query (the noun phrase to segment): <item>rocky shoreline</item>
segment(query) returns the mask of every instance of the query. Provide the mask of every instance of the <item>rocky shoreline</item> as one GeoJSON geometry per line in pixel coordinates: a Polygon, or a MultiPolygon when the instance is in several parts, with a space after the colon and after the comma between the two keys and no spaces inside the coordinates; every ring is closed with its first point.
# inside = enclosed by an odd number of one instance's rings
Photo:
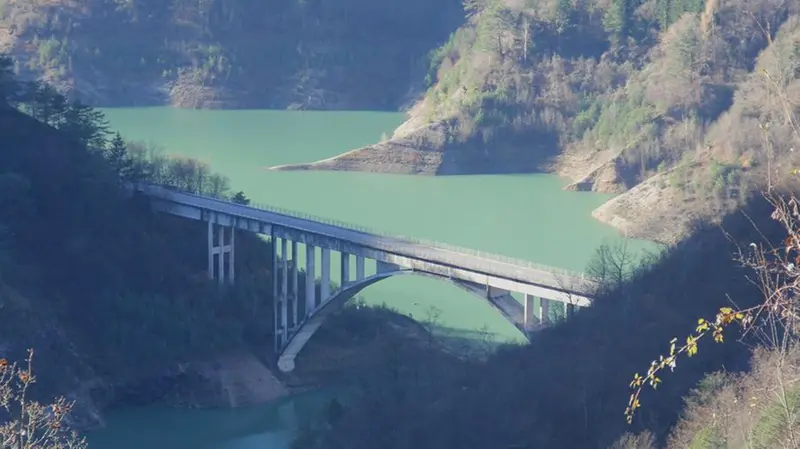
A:
{"type": "Polygon", "coordinates": [[[112,384],[96,378],[85,382],[67,398],[76,403],[71,417],[73,426],[82,431],[88,431],[105,425],[104,410],[122,406],[144,406],[156,404],[163,406],[179,408],[237,408],[270,402],[301,391],[304,387],[292,387],[252,354],[245,351],[237,351],[202,362],[178,364],[166,373],[137,379],[126,379],[112,384]]]}
{"type": "MultiPolygon", "coordinates": [[[[670,171],[658,174],[628,189],[617,168],[621,152],[606,151],[591,154],[572,152],[560,154],[534,171],[557,174],[571,182],[564,189],[614,194],[616,196],[591,212],[594,218],[617,229],[627,237],[667,244],[676,243],[690,233],[694,221],[712,216],[692,209],[693,201],[677,197],[676,190],[666,188],[670,171]]],[[[415,127],[414,122],[419,120],[412,113],[410,119],[400,127],[389,140],[349,151],[333,157],[313,162],[269,167],[268,170],[285,171],[322,170],[331,171],[350,171],[418,175],[455,175],[489,171],[495,173],[514,173],[513,162],[507,166],[487,167],[482,158],[471,154],[481,150],[454,142],[446,123],[442,122],[415,127]]]]}

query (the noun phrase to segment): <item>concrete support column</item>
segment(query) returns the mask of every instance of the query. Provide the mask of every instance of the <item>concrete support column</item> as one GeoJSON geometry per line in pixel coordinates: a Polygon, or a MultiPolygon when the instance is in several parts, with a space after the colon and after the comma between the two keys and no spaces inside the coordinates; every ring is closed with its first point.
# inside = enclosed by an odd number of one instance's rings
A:
{"type": "Polygon", "coordinates": [[[365,277],[365,261],[363,256],[357,255],[356,258],[356,280],[358,281],[362,281],[365,277]]]}
{"type": "Polygon", "coordinates": [[[340,284],[342,289],[346,288],[346,287],[350,282],[350,254],[342,252],[341,255],[341,275],[340,284]]]}
{"type": "Polygon", "coordinates": [[[282,348],[280,346],[279,305],[278,284],[279,280],[278,273],[278,239],[273,232],[271,236],[271,269],[272,285],[274,337],[274,351],[277,355],[282,348]]]}
{"type": "Polygon", "coordinates": [[[286,343],[288,335],[288,285],[289,281],[288,272],[289,270],[288,265],[289,261],[288,254],[288,242],[286,239],[282,239],[281,244],[282,269],[281,298],[281,305],[280,309],[281,315],[281,331],[282,335],[281,344],[283,345],[286,343]]]}
{"type": "Polygon", "coordinates": [[[293,241],[291,243],[291,274],[290,295],[292,303],[292,315],[291,328],[293,329],[297,328],[298,324],[299,281],[298,245],[297,242],[293,241]]]}
{"type": "Polygon", "coordinates": [[[316,307],[315,298],[315,282],[316,272],[315,267],[316,249],[313,245],[306,244],[306,317],[309,317],[314,312],[316,307]]]}
{"type": "Polygon", "coordinates": [[[330,250],[327,248],[322,248],[321,253],[321,275],[320,304],[324,303],[329,299],[330,295],[330,250]]]}
{"type": "Polygon", "coordinates": [[[224,283],[225,279],[224,254],[224,238],[225,234],[223,226],[218,226],[218,255],[218,282],[220,286],[224,283]]]}
{"type": "Polygon", "coordinates": [[[209,279],[215,279],[215,264],[216,266],[216,277],[220,286],[227,282],[233,285],[235,278],[235,228],[231,225],[229,240],[226,245],[225,238],[225,231],[226,227],[218,224],[216,215],[209,212],[207,216],[208,222],[207,231],[208,253],[208,264],[207,269],[209,279]],[[215,254],[217,257],[216,265],[214,259],[215,254]],[[228,256],[226,269],[226,253],[228,256]]]}
{"type": "Polygon", "coordinates": [[[540,298],[539,309],[539,314],[541,325],[545,326],[549,324],[549,300],[544,298],[540,298]]]}
{"type": "Polygon", "coordinates": [[[228,251],[229,255],[228,262],[229,260],[228,271],[228,282],[232,285],[235,281],[235,227],[232,226],[230,229],[230,247],[228,251]]]}
{"type": "Polygon", "coordinates": [[[535,328],[538,323],[538,321],[535,315],[535,297],[529,294],[524,294],[524,328],[526,332],[530,332],[535,328]]]}
{"type": "Polygon", "coordinates": [[[214,234],[214,224],[213,219],[210,212],[208,214],[208,268],[207,266],[209,280],[214,278],[214,244],[213,240],[214,234]]]}

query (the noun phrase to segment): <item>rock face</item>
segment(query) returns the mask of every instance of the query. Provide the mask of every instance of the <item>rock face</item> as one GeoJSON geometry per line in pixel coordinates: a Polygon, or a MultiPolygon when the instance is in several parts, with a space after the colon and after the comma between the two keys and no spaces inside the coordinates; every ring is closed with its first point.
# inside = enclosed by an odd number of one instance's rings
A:
{"type": "MultiPolygon", "coordinates": [[[[679,242],[693,231],[697,223],[704,222],[718,223],[726,213],[731,212],[737,205],[736,199],[719,197],[719,194],[707,189],[694,189],[690,191],[670,187],[675,181],[675,175],[679,168],[673,168],[657,174],[603,204],[592,212],[593,217],[618,229],[628,237],[653,241],[669,245],[679,242]]],[[[690,165],[690,169],[703,170],[705,165],[702,161],[690,165]]]]}
{"type": "Polygon", "coordinates": [[[189,408],[202,407],[241,407],[271,401],[289,393],[288,389],[272,373],[265,365],[248,352],[239,351],[219,356],[206,361],[177,365],[173,371],[156,376],[124,382],[110,387],[106,400],[113,404],[118,403],[143,405],[157,403],[189,408]]]}
{"type": "Polygon", "coordinates": [[[442,123],[436,123],[410,131],[404,131],[401,127],[390,140],[350,151],[334,157],[306,164],[294,164],[271,167],[270,169],[283,171],[304,170],[368,171],[373,172],[430,175],[438,174],[442,169],[445,162],[444,148],[448,139],[446,125],[442,123]]]}
{"type": "Polygon", "coordinates": [[[482,140],[481,136],[459,137],[459,124],[457,120],[438,121],[430,124],[418,125],[425,122],[412,110],[408,120],[398,128],[389,140],[350,151],[331,158],[309,163],[274,166],[269,169],[282,171],[303,170],[331,170],[428,175],[490,174],[525,173],[549,171],[555,156],[555,148],[545,151],[532,150],[529,141],[526,145],[524,135],[517,139],[510,138],[503,142],[492,145],[491,150],[482,140]]]}
{"type": "Polygon", "coordinates": [[[197,367],[198,374],[212,385],[216,385],[216,394],[208,399],[212,400],[202,405],[213,406],[242,407],[271,401],[289,394],[289,391],[280,380],[276,378],[270,370],[250,353],[237,353],[223,356],[210,362],[202,364],[197,367]]]}

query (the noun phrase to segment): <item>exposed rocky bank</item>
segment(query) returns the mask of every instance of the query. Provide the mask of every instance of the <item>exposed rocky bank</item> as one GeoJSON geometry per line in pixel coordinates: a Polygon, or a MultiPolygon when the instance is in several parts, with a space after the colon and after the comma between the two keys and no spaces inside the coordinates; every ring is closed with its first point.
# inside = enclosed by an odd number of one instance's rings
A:
{"type": "Polygon", "coordinates": [[[133,379],[118,379],[113,382],[103,381],[99,376],[79,384],[68,397],[76,403],[71,417],[75,426],[83,431],[104,425],[104,411],[110,408],[155,405],[179,408],[235,408],[267,403],[291,394],[350,381],[360,373],[379,368],[384,361],[388,348],[400,341],[410,342],[412,347],[422,341],[428,344],[428,334],[422,325],[405,316],[381,309],[355,311],[349,308],[343,313],[334,314],[329,325],[321,329],[317,338],[312,339],[300,355],[296,369],[290,373],[283,373],[246,350],[238,350],[202,361],[180,364],[165,372],[133,379]]]}
{"type": "Polygon", "coordinates": [[[458,141],[452,122],[442,121],[426,125],[414,108],[407,119],[388,140],[349,151],[331,158],[308,163],[274,166],[269,169],[280,171],[320,170],[343,171],[357,171],[415,175],[451,175],[501,173],[523,173],[540,172],[558,174],[571,182],[564,188],[569,190],[619,194],[592,212],[593,217],[616,228],[630,238],[649,240],[667,244],[675,243],[688,235],[695,220],[712,217],[717,210],[697,210],[698,201],[692,198],[680,198],[677,191],[664,188],[668,184],[669,172],[663,173],[637,185],[624,176],[624,164],[620,163],[623,151],[608,150],[590,153],[570,151],[541,158],[526,157],[513,143],[504,148],[493,147],[490,156],[487,146],[475,141],[458,141]]]}
{"type": "Polygon", "coordinates": [[[176,365],[166,372],[132,379],[119,379],[110,382],[98,377],[82,382],[68,397],[76,402],[72,417],[75,427],[85,430],[104,425],[104,410],[122,406],[143,406],[155,404],[181,408],[232,408],[253,405],[272,401],[291,393],[291,389],[250,352],[240,351],[202,361],[176,365]]]}

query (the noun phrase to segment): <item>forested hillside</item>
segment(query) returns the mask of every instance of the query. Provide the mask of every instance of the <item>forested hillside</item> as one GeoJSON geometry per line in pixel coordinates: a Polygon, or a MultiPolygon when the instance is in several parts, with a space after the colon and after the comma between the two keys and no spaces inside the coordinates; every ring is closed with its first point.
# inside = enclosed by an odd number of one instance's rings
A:
{"type": "Polygon", "coordinates": [[[797,138],[790,129],[800,103],[800,2],[784,0],[561,0],[471,0],[465,3],[469,21],[432,55],[428,79],[431,87],[392,139],[340,157],[300,168],[364,170],[438,174],[551,171],[573,179],[572,189],[620,193],[650,181],[597,211],[596,216],[625,230],[631,236],[674,242],[685,236],[692,219],[718,217],[747,198],[767,171],[786,173],[797,138]]]}
{"type": "Polygon", "coordinates": [[[625,193],[594,213],[632,236],[674,242],[685,236],[692,220],[719,217],[758,190],[768,166],[775,174],[792,161],[790,122],[799,102],[798,2],[789,0],[467,0],[392,2],[296,0],[248,1],[120,0],[35,1],[3,0],[0,4],[0,46],[16,56],[15,70],[23,77],[50,81],[58,90],[96,105],[170,104],[191,107],[246,107],[395,110],[413,104],[407,121],[388,140],[333,160],[298,167],[436,174],[549,171],[573,180],[572,189],[625,193]]]}
{"type": "MultiPolygon", "coordinates": [[[[364,365],[381,359],[384,345],[419,339],[424,328],[383,308],[362,314],[349,309],[335,316],[344,332],[358,331],[358,336],[329,333],[327,338],[351,343],[344,351],[325,347],[326,340],[314,342],[304,356],[304,366],[289,379],[275,377],[268,367],[273,366],[273,320],[271,243],[248,231],[236,234],[236,285],[221,286],[207,277],[207,227],[202,223],[153,212],[147,198],[130,192],[129,182],[150,182],[242,203],[250,202],[243,192],[231,192],[228,179],[213,172],[207,164],[190,158],[168,157],[151,145],[129,141],[111,131],[102,113],[77,101],[71,101],[42,82],[20,82],[13,76],[11,59],[0,56],[0,307],[1,389],[5,395],[9,363],[24,360],[27,348],[35,350],[36,385],[30,393],[37,399],[63,395],[77,404],[70,418],[81,430],[101,423],[107,407],[156,404],[189,407],[229,407],[269,401],[289,393],[292,384],[307,385],[363,370],[364,365]]],[[[305,275],[302,269],[298,277],[301,304],[305,293],[305,275]]]]}
{"type": "Polygon", "coordinates": [[[627,425],[624,413],[634,372],[644,375],[651,361],[668,350],[670,341],[677,337],[679,346],[698,323],[698,317],[712,317],[722,306],[749,307],[765,299],[758,287],[769,284],[796,293],[796,285],[773,273],[772,283],[760,284],[758,274],[734,259],[738,246],[745,259],[752,260],[750,243],[779,245],[786,232],[770,217],[773,206],[762,199],[751,201],[744,211],[727,216],[722,222],[727,235],[714,226],[699,227],[689,239],[634,268],[623,246],[607,248],[593,266],[593,274],[610,273],[591,308],[581,308],[572,319],[537,333],[528,346],[505,348],[484,361],[434,363],[409,358],[363,375],[367,378],[355,399],[345,409],[314,430],[306,430],[297,441],[296,449],[433,449],[455,447],[463,449],[509,448],[520,449],[754,449],[794,448],[797,437],[797,347],[789,344],[790,351],[762,351],[750,361],[752,347],[771,342],[770,327],[763,333],[752,331],[742,345],[739,331],[730,327],[720,345],[709,338],[701,339],[697,356],[679,358],[674,371],[666,369],[658,389],[645,391],[634,424],[627,425]]]}
{"type": "Polygon", "coordinates": [[[414,97],[408,95],[422,88],[428,52],[443,42],[452,31],[464,21],[460,0],[429,1],[425,0],[375,2],[363,0],[328,1],[316,0],[215,0],[209,1],[177,0],[1,0],[0,5],[0,50],[16,56],[18,72],[24,77],[42,78],[73,98],[79,98],[95,106],[127,106],[167,104],[189,107],[360,109],[397,109],[414,97]]]}
{"type": "Polygon", "coordinates": [[[123,182],[135,179],[153,180],[190,188],[200,179],[207,194],[227,195],[227,181],[195,161],[163,158],[110,134],[101,113],[79,103],[71,102],[43,85],[18,86],[10,75],[9,61],[0,57],[0,284],[0,344],[9,360],[23,360],[26,348],[36,349],[37,397],[51,397],[59,393],[78,400],[78,419],[83,425],[96,423],[98,409],[115,403],[160,401],[178,403],[224,404],[225,397],[213,372],[203,372],[202,365],[223,354],[246,353],[247,344],[266,345],[270,338],[269,320],[254,318],[271,316],[269,261],[266,243],[246,233],[237,239],[237,288],[219,290],[204,274],[206,229],[201,224],[153,214],[146,200],[127,195],[123,182]]]}

